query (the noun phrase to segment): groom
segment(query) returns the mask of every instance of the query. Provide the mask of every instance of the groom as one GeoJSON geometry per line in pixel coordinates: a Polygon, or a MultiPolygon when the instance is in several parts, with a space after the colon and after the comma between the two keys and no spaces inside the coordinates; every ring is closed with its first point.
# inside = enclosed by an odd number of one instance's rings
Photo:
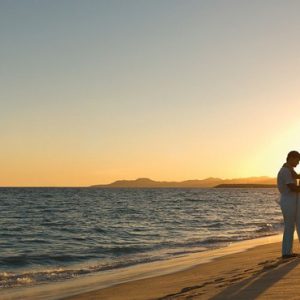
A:
{"type": "Polygon", "coordinates": [[[300,201],[298,198],[298,193],[300,192],[300,188],[297,184],[297,180],[298,176],[294,169],[299,163],[300,159],[300,153],[296,151],[290,151],[287,156],[286,163],[282,167],[279,172],[277,178],[277,184],[280,194],[280,204],[283,216],[284,222],[284,230],[282,244],[282,258],[289,258],[297,255],[292,252],[293,244],[293,238],[295,227],[297,231],[299,240],[300,240],[300,201]]]}

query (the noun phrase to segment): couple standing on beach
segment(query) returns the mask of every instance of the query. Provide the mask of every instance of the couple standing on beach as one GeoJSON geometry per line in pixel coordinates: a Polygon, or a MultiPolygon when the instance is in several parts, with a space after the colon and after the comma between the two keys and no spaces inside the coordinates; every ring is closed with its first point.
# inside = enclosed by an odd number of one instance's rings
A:
{"type": "Polygon", "coordinates": [[[293,239],[295,227],[300,241],[300,201],[299,196],[300,188],[297,184],[297,179],[300,179],[300,175],[297,174],[294,169],[299,163],[300,159],[300,153],[296,151],[290,151],[287,156],[286,163],[282,167],[279,172],[277,178],[277,184],[281,195],[280,198],[280,204],[283,216],[284,222],[284,230],[282,244],[282,258],[288,258],[293,257],[298,255],[292,252],[293,244],[293,239]]]}

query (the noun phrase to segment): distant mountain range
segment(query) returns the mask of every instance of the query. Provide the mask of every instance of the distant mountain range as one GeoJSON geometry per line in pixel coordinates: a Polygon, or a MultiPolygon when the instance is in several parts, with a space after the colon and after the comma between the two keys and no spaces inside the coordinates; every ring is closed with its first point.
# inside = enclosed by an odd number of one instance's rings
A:
{"type": "Polygon", "coordinates": [[[239,185],[240,188],[243,185],[254,185],[258,187],[259,185],[272,186],[276,186],[276,179],[269,177],[263,176],[261,177],[240,178],[236,179],[223,179],[210,177],[202,180],[188,180],[179,182],[173,181],[155,181],[148,178],[139,178],[135,180],[119,180],[114,182],[110,184],[100,185],[102,184],[89,186],[92,188],[208,188],[215,187],[221,185],[224,187],[224,185],[228,185],[228,187],[234,187],[234,185],[239,185]]]}

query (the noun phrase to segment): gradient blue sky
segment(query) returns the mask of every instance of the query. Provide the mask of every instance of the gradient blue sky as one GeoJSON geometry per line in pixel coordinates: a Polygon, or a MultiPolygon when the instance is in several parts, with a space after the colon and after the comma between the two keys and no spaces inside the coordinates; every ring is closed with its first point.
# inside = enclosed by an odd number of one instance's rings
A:
{"type": "Polygon", "coordinates": [[[290,148],[300,150],[299,136],[300,132],[300,39],[300,1],[175,1],[113,1],[32,1],[0,0],[0,66],[0,129],[2,141],[0,151],[0,185],[5,186],[67,186],[107,183],[119,179],[134,179],[138,177],[149,177],[156,180],[170,180],[199,179],[211,176],[226,178],[267,175],[274,177],[290,148]]]}

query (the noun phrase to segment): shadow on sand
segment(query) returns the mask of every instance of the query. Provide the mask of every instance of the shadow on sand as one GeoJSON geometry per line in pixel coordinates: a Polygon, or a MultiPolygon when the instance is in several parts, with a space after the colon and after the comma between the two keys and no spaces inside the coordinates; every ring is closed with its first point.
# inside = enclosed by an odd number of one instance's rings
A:
{"type": "Polygon", "coordinates": [[[241,299],[245,300],[250,299],[255,299],[281,279],[297,266],[300,262],[300,258],[292,258],[294,259],[283,260],[279,259],[276,263],[265,265],[262,270],[258,272],[249,278],[246,279],[235,284],[231,285],[221,292],[210,299],[210,300],[237,299],[241,299]]]}

